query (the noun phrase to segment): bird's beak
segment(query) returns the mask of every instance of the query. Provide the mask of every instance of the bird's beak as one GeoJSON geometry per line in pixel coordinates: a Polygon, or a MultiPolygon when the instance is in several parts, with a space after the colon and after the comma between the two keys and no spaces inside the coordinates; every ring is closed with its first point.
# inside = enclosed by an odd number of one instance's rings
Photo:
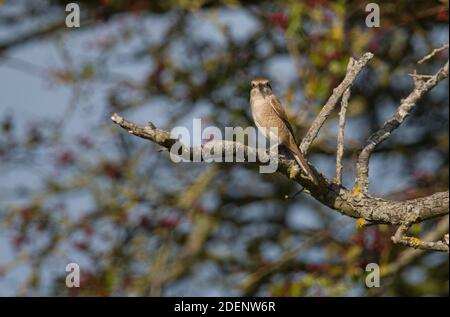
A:
{"type": "Polygon", "coordinates": [[[258,84],[258,89],[262,96],[265,97],[266,97],[267,92],[264,88],[264,85],[262,84],[258,84]]]}

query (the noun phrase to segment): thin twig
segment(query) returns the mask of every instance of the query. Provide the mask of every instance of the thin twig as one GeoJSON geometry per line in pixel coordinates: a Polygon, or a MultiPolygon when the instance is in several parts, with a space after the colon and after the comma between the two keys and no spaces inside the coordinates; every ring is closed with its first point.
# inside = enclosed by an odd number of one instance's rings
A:
{"type": "MultiPolygon", "coordinates": [[[[339,123],[337,140],[336,161],[336,174],[335,181],[338,185],[342,184],[343,168],[342,160],[344,152],[345,134],[346,113],[350,96],[350,86],[344,93],[341,102],[341,107],[339,115],[339,123]]],[[[348,65],[348,69],[352,67],[355,61],[351,57],[348,65]]]]}
{"type": "Polygon", "coordinates": [[[426,61],[430,59],[436,55],[437,54],[449,48],[449,44],[447,43],[442,46],[442,47],[434,49],[431,53],[427,55],[417,62],[418,64],[422,64],[426,61]]]}

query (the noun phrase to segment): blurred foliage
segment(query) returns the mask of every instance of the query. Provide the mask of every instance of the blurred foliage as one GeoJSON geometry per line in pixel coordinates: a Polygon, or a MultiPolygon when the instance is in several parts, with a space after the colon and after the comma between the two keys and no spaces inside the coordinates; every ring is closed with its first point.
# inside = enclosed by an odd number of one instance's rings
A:
{"type": "MultiPolygon", "coordinates": [[[[204,124],[223,126],[252,125],[248,110],[248,82],[256,75],[271,76],[278,95],[282,98],[298,135],[304,135],[313,117],[343,77],[349,58],[371,50],[376,56],[353,88],[348,114],[359,128],[346,134],[345,173],[352,177],[355,154],[366,138],[383,123],[413,86],[407,75],[417,68],[420,73],[429,73],[445,63],[449,53],[443,52],[423,66],[416,65],[417,60],[448,39],[448,1],[395,1],[381,3],[381,28],[366,28],[365,23],[367,1],[239,1],[175,0],[171,1],[115,0],[80,1],[83,27],[77,31],[64,28],[64,0],[0,1],[0,27],[13,30],[0,45],[0,64],[8,62],[8,53],[32,41],[51,41],[59,47],[64,67],[54,66],[44,71],[43,80],[73,89],[74,96],[62,118],[31,120],[23,129],[16,126],[17,114],[0,112],[0,170],[35,169],[42,186],[38,188],[17,188],[14,194],[17,203],[0,203],[0,225],[15,252],[15,259],[0,266],[0,279],[8,277],[22,262],[29,265],[30,273],[16,290],[17,294],[100,295],[273,295],[277,296],[414,295],[448,295],[448,255],[419,253],[401,265],[395,266],[407,250],[390,242],[394,227],[381,226],[355,230],[354,220],[340,216],[303,194],[293,199],[283,198],[298,191],[296,184],[278,175],[259,174],[256,168],[242,164],[174,164],[152,144],[127,135],[107,120],[115,111],[127,118],[146,108],[160,114],[156,103],[164,103],[164,118],[146,117],[142,120],[160,120],[166,130],[201,114],[204,124]],[[89,117],[89,97],[99,84],[108,84],[99,126],[85,126],[83,135],[64,137],[65,123],[81,106],[89,117]],[[371,262],[379,263],[384,273],[379,290],[364,287],[365,265],[371,262]],[[71,56],[61,36],[67,39],[79,33],[86,38],[89,57],[71,56]],[[81,265],[81,288],[65,288],[65,265],[73,260],[81,265]],[[136,64],[147,73],[140,80],[123,75],[110,68],[131,63],[136,64]],[[313,217],[317,223],[310,227],[291,223],[293,217],[313,217]],[[24,21],[47,20],[36,27],[21,27],[24,21]],[[77,199],[89,200],[89,207],[78,207],[77,199]],[[295,76],[284,75],[286,60],[295,76]],[[43,283],[42,272],[52,272],[47,283],[43,283]],[[410,277],[418,272],[425,277],[417,282],[410,277]],[[244,33],[239,24],[243,21],[251,26],[244,33]],[[110,30],[107,34],[90,30],[97,27],[110,30]],[[153,23],[162,22],[166,27],[152,28],[153,23]]],[[[448,85],[447,81],[424,98],[413,115],[376,154],[385,164],[402,157],[402,174],[411,175],[407,185],[385,197],[400,200],[427,195],[448,188],[448,85]],[[432,172],[422,169],[421,160],[431,153],[435,168],[432,172]]],[[[311,160],[320,159],[334,167],[335,135],[332,124],[327,124],[311,150],[311,160]]],[[[422,234],[436,227],[438,220],[415,226],[414,234],[422,234]]],[[[384,175],[371,175],[372,180],[383,179],[384,175]]]]}

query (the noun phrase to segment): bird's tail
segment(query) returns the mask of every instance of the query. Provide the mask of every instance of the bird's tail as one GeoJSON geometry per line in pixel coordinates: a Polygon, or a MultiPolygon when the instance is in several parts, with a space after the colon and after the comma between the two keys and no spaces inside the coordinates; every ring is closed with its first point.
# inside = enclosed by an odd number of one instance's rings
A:
{"type": "Polygon", "coordinates": [[[317,178],[316,178],[314,173],[309,166],[307,161],[306,160],[303,156],[298,149],[293,153],[295,159],[301,168],[314,184],[317,185],[319,184],[317,178]]]}

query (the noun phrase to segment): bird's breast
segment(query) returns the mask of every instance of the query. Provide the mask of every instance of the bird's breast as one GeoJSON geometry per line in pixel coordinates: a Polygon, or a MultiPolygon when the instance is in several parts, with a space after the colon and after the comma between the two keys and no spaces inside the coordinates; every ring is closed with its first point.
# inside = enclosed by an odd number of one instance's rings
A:
{"type": "MultiPolygon", "coordinates": [[[[257,127],[266,138],[269,137],[266,133],[270,131],[270,128],[278,128],[279,126],[278,122],[278,118],[274,112],[273,109],[268,100],[258,96],[250,99],[251,106],[253,119],[257,127]]],[[[270,134],[270,138],[276,138],[278,137],[271,132],[270,134]]]]}

